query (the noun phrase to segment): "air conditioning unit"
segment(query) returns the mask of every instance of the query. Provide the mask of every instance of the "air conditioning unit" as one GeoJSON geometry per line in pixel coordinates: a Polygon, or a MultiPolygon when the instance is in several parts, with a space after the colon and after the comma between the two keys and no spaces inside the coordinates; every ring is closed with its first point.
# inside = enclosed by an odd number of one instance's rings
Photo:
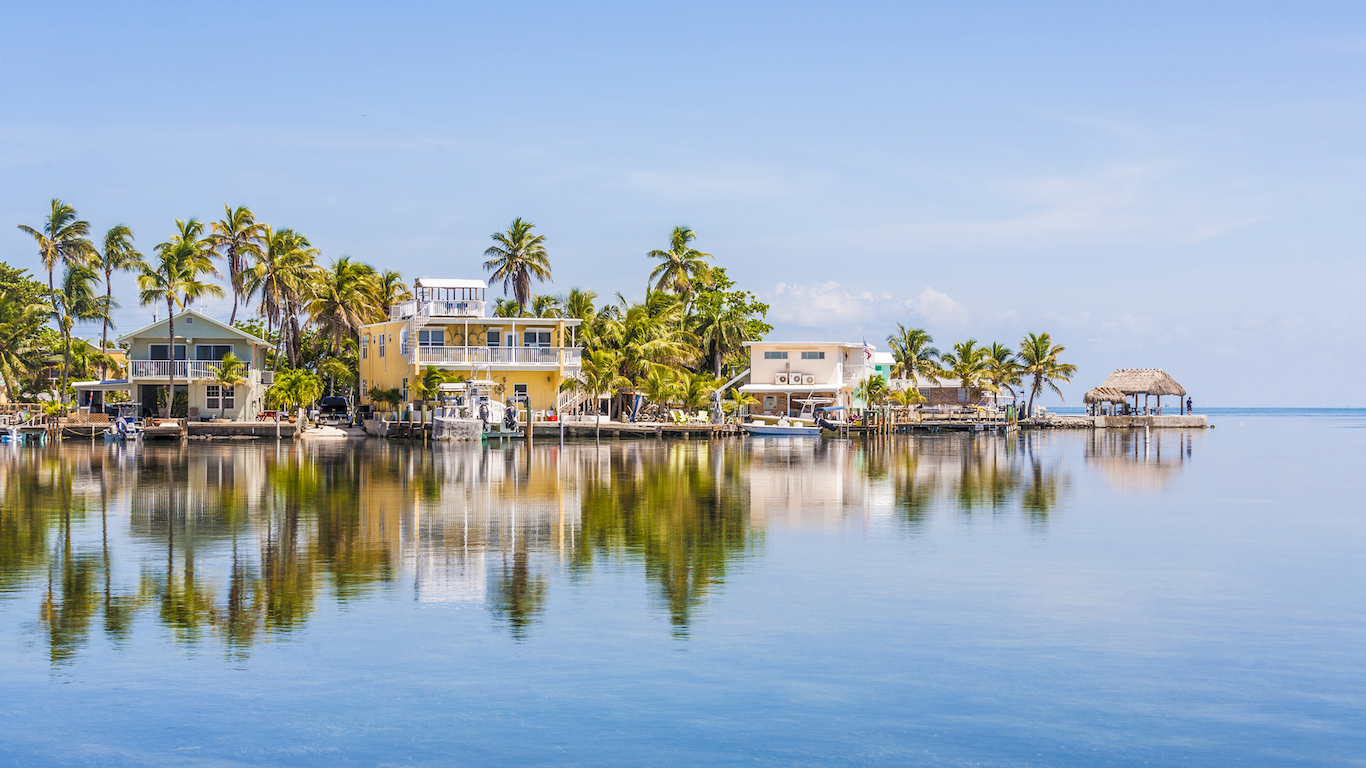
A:
{"type": "Polygon", "coordinates": [[[775,379],[775,383],[779,385],[787,385],[789,382],[789,374],[785,373],[777,373],[775,379]]]}
{"type": "Polygon", "coordinates": [[[813,385],[817,382],[814,375],[804,375],[803,380],[803,385],[813,385]]]}
{"type": "Polygon", "coordinates": [[[274,385],[275,371],[271,370],[263,370],[261,373],[261,383],[264,385],[274,385]]]}

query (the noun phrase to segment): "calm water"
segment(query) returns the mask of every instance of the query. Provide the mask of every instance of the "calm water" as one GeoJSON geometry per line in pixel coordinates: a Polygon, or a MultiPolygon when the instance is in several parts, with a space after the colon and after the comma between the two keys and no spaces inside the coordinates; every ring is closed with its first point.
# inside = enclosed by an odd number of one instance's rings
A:
{"type": "Polygon", "coordinates": [[[873,764],[904,765],[1357,765],[1366,752],[1366,479],[1366,411],[1216,413],[1217,429],[1198,432],[1057,432],[1020,438],[941,436],[874,442],[641,442],[497,447],[218,443],[122,448],[76,444],[0,450],[0,764],[178,765],[873,764]]]}

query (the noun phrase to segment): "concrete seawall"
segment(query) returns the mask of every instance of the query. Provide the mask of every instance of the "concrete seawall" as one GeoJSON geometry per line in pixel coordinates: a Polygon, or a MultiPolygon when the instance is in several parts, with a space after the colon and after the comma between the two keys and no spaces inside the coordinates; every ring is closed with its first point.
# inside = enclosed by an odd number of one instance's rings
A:
{"type": "MultiPolygon", "coordinates": [[[[276,438],[276,425],[274,421],[252,421],[246,422],[214,423],[210,422],[189,422],[187,426],[188,436],[192,438],[200,437],[217,438],[276,438]]],[[[293,439],[298,431],[298,425],[282,421],[279,425],[279,434],[281,438],[293,439]]]]}
{"type": "Polygon", "coordinates": [[[1131,416],[1099,416],[1093,417],[1096,428],[1191,428],[1200,429],[1209,427],[1207,415],[1133,415],[1131,416]]]}

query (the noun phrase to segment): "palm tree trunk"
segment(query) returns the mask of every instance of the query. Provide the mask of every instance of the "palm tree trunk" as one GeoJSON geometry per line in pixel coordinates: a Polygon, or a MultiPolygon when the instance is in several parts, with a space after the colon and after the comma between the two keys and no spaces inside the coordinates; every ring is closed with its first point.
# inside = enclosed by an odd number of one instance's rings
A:
{"type": "MultiPolygon", "coordinates": [[[[109,314],[109,309],[112,304],[112,288],[110,281],[112,270],[106,269],[106,304],[104,308],[103,328],[101,350],[101,354],[106,354],[107,347],[107,336],[110,323],[109,314]]],[[[101,362],[101,380],[107,379],[108,370],[106,364],[101,362]]]]}
{"type": "Polygon", "coordinates": [[[176,360],[175,355],[173,312],[174,297],[168,297],[167,301],[168,311],[168,330],[169,338],[168,349],[169,367],[169,380],[166,416],[172,416],[174,401],[174,389],[176,360]]]}
{"type": "Polygon", "coordinates": [[[69,378],[71,362],[71,331],[65,322],[63,326],[64,358],[64,362],[62,374],[60,381],[59,401],[65,406],[67,387],[69,378]]]}

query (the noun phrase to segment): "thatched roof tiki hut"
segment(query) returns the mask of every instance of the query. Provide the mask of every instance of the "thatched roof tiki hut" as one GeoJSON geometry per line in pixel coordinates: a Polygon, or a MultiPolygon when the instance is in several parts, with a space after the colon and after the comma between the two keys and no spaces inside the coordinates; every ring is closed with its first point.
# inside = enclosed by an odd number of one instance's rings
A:
{"type": "Polygon", "coordinates": [[[1087,404],[1114,403],[1127,402],[1127,397],[1133,397],[1135,412],[1149,413],[1147,397],[1156,396],[1156,413],[1161,414],[1161,399],[1163,395],[1176,396],[1180,406],[1180,398],[1186,395],[1186,390],[1168,374],[1160,369],[1120,369],[1111,374],[1100,386],[1086,393],[1084,400],[1087,404]],[[1145,400],[1143,407],[1139,408],[1138,395],[1143,395],[1145,400]]]}

